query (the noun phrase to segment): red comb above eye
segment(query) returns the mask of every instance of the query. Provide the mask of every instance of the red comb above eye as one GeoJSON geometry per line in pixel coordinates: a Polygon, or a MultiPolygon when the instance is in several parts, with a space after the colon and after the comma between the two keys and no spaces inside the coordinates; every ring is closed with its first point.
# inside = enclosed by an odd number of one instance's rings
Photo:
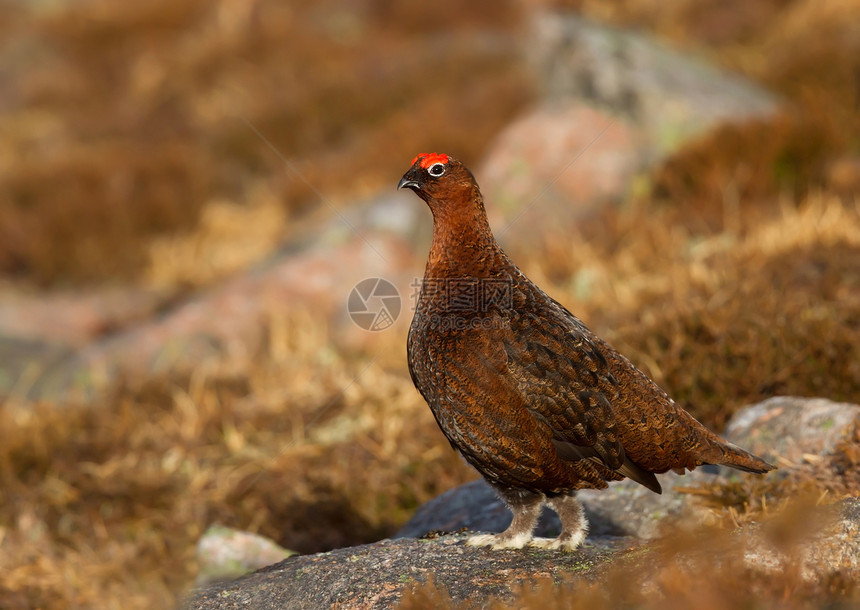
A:
{"type": "Polygon", "coordinates": [[[411,165],[414,165],[416,161],[420,161],[420,166],[425,169],[436,163],[448,164],[449,158],[445,153],[433,153],[427,154],[426,153],[417,155],[412,161],[411,165]]]}

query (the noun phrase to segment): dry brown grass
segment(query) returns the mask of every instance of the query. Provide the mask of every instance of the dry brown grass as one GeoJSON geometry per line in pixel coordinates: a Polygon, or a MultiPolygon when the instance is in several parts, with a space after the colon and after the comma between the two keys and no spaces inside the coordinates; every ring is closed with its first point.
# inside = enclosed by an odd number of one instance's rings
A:
{"type": "Polygon", "coordinates": [[[442,141],[462,158],[476,160],[490,139],[530,97],[530,88],[510,39],[519,14],[514,2],[474,2],[464,9],[450,0],[434,3],[433,9],[405,10],[397,3],[369,2],[359,9],[335,0],[319,3],[252,1],[159,0],[139,6],[108,0],[87,0],[40,11],[0,6],[1,15],[15,45],[3,82],[7,88],[0,117],[0,272],[47,284],[136,278],[146,263],[150,240],[166,233],[192,229],[205,205],[216,199],[247,206],[261,189],[275,194],[283,208],[295,216],[321,204],[318,197],[254,132],[249,122],[330,199],[354,201],[384,183],[417,151],[442,141]]]}
{"type": "MultiPolygon", "coordinates": [[[[164,285],[201,284],[263,255],[257,247],[318,201],[240,119],[246,117],[338,204],[391,179],[414,152],[441,143],[475,161],[491,136],[531,95],[511,51],[475,43],[468,33],[488,25],[506,33],[515,28],[519,8],[478,1],[461,15],[448,0],[407,10],[397,3],[371,2],[359,25],[334,2],[318,5],[160,0],[146,5],[74,3],[57,16],[4,7],[0,33],[22,35],[43,53],[15,72],[13,101],[0,126],[0,270],[43,283],[147,277],[164,285]],[[204,208],[234,214],[260,229],[252,243],[199,218],[204,208]],[[203,269],[186,263],[201,251],[222,262],[203,269]],[[274,198],[284,206],[283,217],[256,205],[274,198]]],[[[97,404],[58,409],[54,405],[5,403],[0,406],[0,607],[164,607],[193,582],[195,540],[216,521],[268,535],[290,548],[307,552],[372,540],[392,532],[418,504],[473,475],[448,447],[405,372],[403,328],[382,334],[371,352],[341,350],[321,319],[292,305],[272,316],[267,347],[251,362],[204,362],[192,374],[129,380],[97,404]]],[[[583,224],[578,234],[547,234],[543,248],[516,256],[531,276],[642,366],[707,424],[718,427],[742,404],[775,394],[817,395],[855,401],[860,394],[860,215],[856,198],[829,194],[822,169],[828,161],[858,150],[858,125],[845,69],[858,55],[850,30],[855,2],[812,2],[722,3],[664,3],[578,3],[617,22],[634,22],[694,47],[777,87],[801,112],[717,133],[683,150],[655,174],[653,193],[583,224]]],[[[668,562],[657,581],[673,593],[676,607],[773,607],[787,599],[803,608],[853,593],[837,576],[817,590],[790,590],[784,580],[710,569],[706,586],[668,562]],[[736,596],[748,586],[767,602],[736,596]]],[[[712,490],[715,511],[732,519],[753,519],[798,488],[756,485],[712,490]]],[[[856,445],[848,444],[799,484],[836,495],[855,489],[856,445]]],[[[577,589],[576,603],[593,608],[648,605],[631,577],[626,586],[577,589]]],[[[549,588],[523,595],[521,605],[570,606],[572,598],[549,588]]]]}
{"type": "Polygon", "coordinates": [[[0,607],[66,607],[80,603],[109,607],[166,607],[195,577],[194,544],[209,524],[218,523],[261,532],[300,552],[313,552],[377,539],[392,532],[419,503],[473,476],[435,434],[434,421],[402,372],[388,370],[385,357],[366,353],[347,358],[333,351],[321,322],[303,313],[273,324],[268,348],[251,369],[236,370],[227,364],[202,366],[188,379],[155,379],[122,387],[101,405],[60,410],[48,405],[6,405],[0,412],[0,483],[4,496],[0,518],[0,607]]]}

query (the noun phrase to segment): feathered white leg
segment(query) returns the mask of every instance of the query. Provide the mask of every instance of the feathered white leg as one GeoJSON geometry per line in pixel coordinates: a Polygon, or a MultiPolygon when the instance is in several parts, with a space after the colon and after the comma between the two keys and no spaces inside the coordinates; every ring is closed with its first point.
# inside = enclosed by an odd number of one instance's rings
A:
{"type": "Polygon", "coordinates": [[[508,549],[520,549],[529,544],[533,537],[533,531],[536,525],[544,500],[543,495],[529,492],[498,490],[500,495],[506,502],[513,514],[512,524],[503,532],[499,534],[480,534],[467,538],[467,544],[471,546],[490,546],[493,550],[508,549]]]}
{"type": "Polygon", "coordinates": [[[575,496],[559,496],[547,499],[547,503],[559,516],[563,529],[557,538],[535,538],[530,541],[530,545],[539,548],[572,551],[580,546],[587,536],[588,525],[584,512],[583,506],[575,496]]]}

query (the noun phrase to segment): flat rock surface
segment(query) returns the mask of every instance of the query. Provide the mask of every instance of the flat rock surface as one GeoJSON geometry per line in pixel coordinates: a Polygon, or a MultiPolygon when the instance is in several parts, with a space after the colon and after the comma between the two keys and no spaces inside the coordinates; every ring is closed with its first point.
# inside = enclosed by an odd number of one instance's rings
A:
{"type": "Polygon", "coordinates": [[[220,609],[317,608],[389,608],[401,599],[407,589],[432,578],[436,585],[444,588],[455,602],[479,602],[493,598],[510,598],[522,584],[548,577],[554,580],[576,575],[591,579],[599,578],[603,565],[627,547],[628,542],[609,538],[592,541],[572,553],[534,549],[499,551],[466,546],[464,534],[454,534],[428,540],[409,539],[391,540],[314,555],[293,557],[235,581],[211,586],[197,591],[182,606],[190,610],[220,609]]]}
{"type": "MultiPolygon", "coordinates": [[[[661,567],[660,561],[642,561],[660,547],[636,542],[633,538],[596,537],[572,553],[531,549],[495,551],[465,546],[466,534],[450,534],[426,540],[403,538],[313,555],[293,557],[232,582],[214,584],[195,591],[182,606],[190,610],[296,608],[388,608],[399,602],[407,591],[432,579],[433,585],[447,593],[455,604],[468,602],[473,606],[485,605],[492,599],[510,600],[524,585],[541,586],[564,583],[575,588],[577,577],[587,582],[599,581],[617,563],[628,561],[632,577],[653,581],[661,567]]],[[[809,582],[828,582],[835,573],[848,580],[860,578],[860,498],[850,498],[830,506],[810,508],[792,541],[767,524],[751,524],[729,533],[729,546],[679,549],[675,559],[662,558],[686,566],[698,578],[727,562],[740,562],[746,569],[765,575],[799,568],[798,577],[809,582]]]]}

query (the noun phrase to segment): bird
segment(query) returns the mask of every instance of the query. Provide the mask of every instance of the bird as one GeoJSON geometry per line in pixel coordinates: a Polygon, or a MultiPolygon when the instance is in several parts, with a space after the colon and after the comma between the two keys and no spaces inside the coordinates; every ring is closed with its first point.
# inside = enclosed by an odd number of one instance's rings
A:
{"type": "Polygon", "coordinates": [[[588,525],[577,490],[606,488],[608,482],[628,478],[659,494],[663,492],[655,473],[686,472],[704,464],[722,465],[753,473],[767,473],[775,466],[716,435],[677,404],[665,391],[564,307],[527,278],[498,245],[489,224],[481,191],[471,171],[457,159],[444,153],[418,154],[396,188],[411,190],[428,205],[433,217],[432,242],[406,346],[410,376],[452,446],[487,480],[514,515],[509,528],[498,534],[479,534],[469,537],[466,544],[498,550],[531,547],[573,551],[585,540],[588,525]],[[535,538],[533,531],[544,504],[559,514],[562,532],[555,538],[535,538]]]}

